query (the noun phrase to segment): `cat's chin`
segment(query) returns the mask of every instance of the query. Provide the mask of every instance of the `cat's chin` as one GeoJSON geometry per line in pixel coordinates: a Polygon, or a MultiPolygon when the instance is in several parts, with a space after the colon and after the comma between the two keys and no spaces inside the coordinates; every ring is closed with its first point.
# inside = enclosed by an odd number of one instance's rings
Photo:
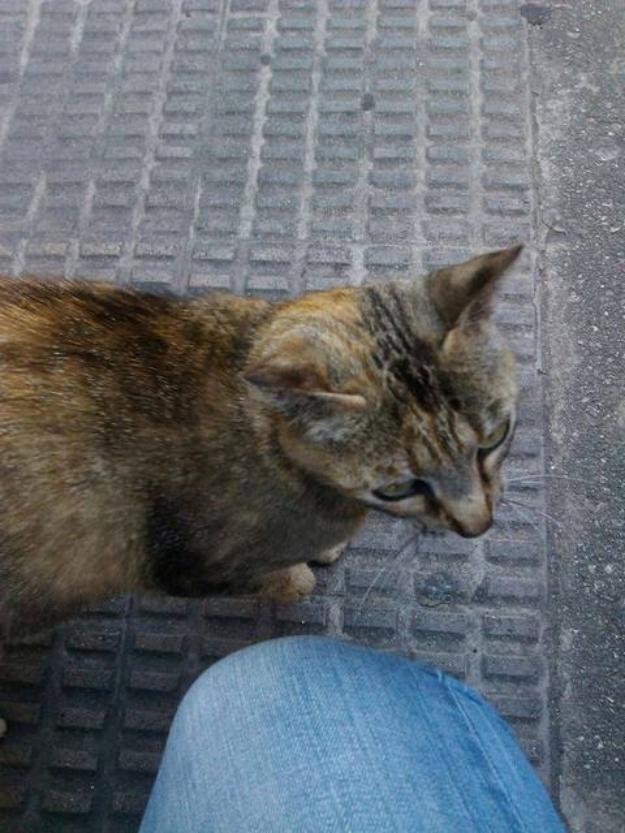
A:
{"type": "Polygon", "coordinates": [[[446,535],[450,530],[443,528],[437,528],[429,527],[421,523],[416,524],[422,536],[433,537],[442,537],[446,535]]]}

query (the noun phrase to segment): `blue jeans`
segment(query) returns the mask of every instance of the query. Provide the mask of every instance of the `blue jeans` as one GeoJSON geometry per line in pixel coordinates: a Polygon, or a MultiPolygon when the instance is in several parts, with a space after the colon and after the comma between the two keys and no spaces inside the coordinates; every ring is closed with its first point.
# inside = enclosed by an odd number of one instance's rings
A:
{"type": "Polygon", "coordinates": [[[517,744],[510,729],[477,693],[442,673],[412,661],[324,638],[302,637],[265,642],[229,656],[203,674],[185,696],[175,718],[157,779],[139,833],[461,833],[565,833],[547,794],[517,744]]]}

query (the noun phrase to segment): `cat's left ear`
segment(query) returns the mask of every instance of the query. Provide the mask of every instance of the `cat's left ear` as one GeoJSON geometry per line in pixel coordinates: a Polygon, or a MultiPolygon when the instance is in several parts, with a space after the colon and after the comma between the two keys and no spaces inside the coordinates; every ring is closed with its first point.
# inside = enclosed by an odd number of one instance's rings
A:
{"type": "Polygon", "coordinates": [[[431,273],[426,279],[429,296],[436,310],[449,330],[461,323],[477,323],[490,315],[493,293],[500,278],[519,256],[523,247],[519,245],[511,248],[495,251],[475,257],[465,262],[431,273]]]}
{"type": "Polygon", "coordinates": [[[244,379],[271,399],[278,406],[306,405],[333,412],[353,412],[364,411],[367,407],[366,399],[359,393],[340,390],[331,382],[327,368],[324,364],[320,350],[295,336],[274,340],[261,353],[244,372],[244,379]]]}

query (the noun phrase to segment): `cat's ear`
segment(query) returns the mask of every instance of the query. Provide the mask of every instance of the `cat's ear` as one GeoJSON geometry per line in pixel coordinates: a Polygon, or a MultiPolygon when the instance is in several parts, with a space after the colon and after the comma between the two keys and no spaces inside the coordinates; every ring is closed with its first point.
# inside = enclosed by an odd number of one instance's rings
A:
{"type": "Polygon", "coordinates": [[[244,373],[245,380],[273,399],[277,403],[294,404],[298,403],[321,406],[334,411],[351,412],[364,411],[368,404],[362,395],[336,389],[331,382],[327,371],[317,351],[298,340],[297,344],[291,339],[288,345],[279,341],[272,344],[244,373]]]}
{"type": "Polygon", "coordinates": [[[518,257],[522,250],[522,245],[496,251],[475,257],[465,262],[432,273],[426,278],[429,296],[434,306],[447,328],[451,329],[462,321],[468,324],[482,320],[490,314],[492,298],[499,279],[518,257]]]}

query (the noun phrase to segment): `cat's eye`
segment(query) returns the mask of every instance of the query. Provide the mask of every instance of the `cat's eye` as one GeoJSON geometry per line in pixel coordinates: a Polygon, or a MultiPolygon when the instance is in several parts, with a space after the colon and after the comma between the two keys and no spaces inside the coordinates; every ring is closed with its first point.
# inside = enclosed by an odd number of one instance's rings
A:
{"type": "Polygon", "coordinates": [[[511,425],[510,419],[508,419],[486,437],[480,448],[480,452],[483,454],[488,454],[500,447],[508,436],[511,425]]]}
{"type": "Polygon", "coordinates": [[[373,491],[373,495],[382,500],[387,501],[397,501],[405,499],[409,497],[420,496],[429,497],[433,496],[433,491],[430,485],[426,481],[419,479],[411,479],[405,481],[388,484],[381,488],[373,491]]]}

